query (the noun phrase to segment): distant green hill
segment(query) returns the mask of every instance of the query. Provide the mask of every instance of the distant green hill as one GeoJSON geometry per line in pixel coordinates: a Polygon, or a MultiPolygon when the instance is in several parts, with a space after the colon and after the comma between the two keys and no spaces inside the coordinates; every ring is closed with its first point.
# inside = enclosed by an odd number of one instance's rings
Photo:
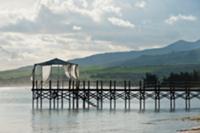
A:
{"type": "MultiPolygon", "coordinates": [[[[166,65],[148,66],[144,66],[124,67],[99,67],[95,66],[87,67],[82,67],[80,73],[80,79],[83,80],[98,80],[96,79],[105,80],[132,80],[136,82],[143,78],[144,74],[147,72],[155,73],[156,74],[160,77],[167,76],[171,72],[190,72],[194,70],[200,71],[200,65],[194,64],[190,64],[186,65],[166,65]]],[[[30,79],[31,75],[31,71],[32,67],[28,66],[29,67],[24,67],[19,69],[7,71],[0,72],[0,86],[13,86],[20,85],[18,86],[27,85],[31,85],[30,79]]]]}
{"type": "Polygon", "coordinates": [[[32,66],[26,66],[28,67],[24,67],[12,70],[2,71],[0,73],[0,84],[1,86],[8,85],[26,85],[30,84],[30,79],[32,70],[32,66]]]}

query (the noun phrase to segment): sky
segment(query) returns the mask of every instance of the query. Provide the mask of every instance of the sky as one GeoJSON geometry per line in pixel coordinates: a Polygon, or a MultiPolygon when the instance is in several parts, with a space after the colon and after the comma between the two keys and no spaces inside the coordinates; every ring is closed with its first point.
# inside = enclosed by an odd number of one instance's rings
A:
{"type": "Polygon", "coordinates": [[[122,51],[139,50],[150,48],[154,48],[163,47],[178,40],[196,41],[200,39],[200,0],[5,0],[0,0],[0,70],[11,69],[44,61],[55,57],[67,60],[83,57],[99,53],[122,51]]]}

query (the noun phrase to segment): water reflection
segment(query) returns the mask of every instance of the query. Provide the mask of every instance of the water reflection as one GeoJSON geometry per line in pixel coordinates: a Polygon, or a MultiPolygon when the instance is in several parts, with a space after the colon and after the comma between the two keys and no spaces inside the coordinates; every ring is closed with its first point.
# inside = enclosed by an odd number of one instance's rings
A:
{"type": "Polygon", "coordinates": [[[185,102],[181,99],[177,101],[177,107],[176,112],[170,113],[169,110],[169,103],[162,99],[161,104],[161,110],[158,114],[154,112],[154,105],[151,100],[147,100],[146,104],[147,111],[138,113],[138,101],[133,100],[132,102],[131,111],[124,110],[124,104],[117,103],[117,109],[110,111],[108,107],[106,110],[106,104],[104,109],[99,111],[93,108],[90,110],[66,110],[68,109],[60,110],[51,110],[46,109],[40,110],[31,110],[31,94],[29,90],[5,90],[0,92],[0,133],[18,133],[22,132],[31,133],[95,133],[113,133],[111,132],[120,133],[154,133],[159,131],[159,133],[172,133],[177,131],[175,130],[190,128],[199,124],[194,122],[177,120],[174,120],[174,118],[180,118],[185,117],[194,116],[199,114],[199,110],[200,105],[199,100],[192,100],[192,108],[199,108],[196,110],[193,109],[189,112],[184,112],[184,106],[180,104],[185,102]]]}
{"type": "Polygon", "coordinates": [[[178,118],[188,114],[182,110],[178,113],[170,113],[166,111],[161,113],[147,112],[140,113],[132,111],[116,110],[117,111],[102,110],[104,111],[90,110],[91,111],[77,110],[34,110],[32,113],[32,133],[65,133],[63,132],[72,133],[100,133],[104,132],[105,133],[113,133],[111,132],[120,133],[129,133],[134,132],[139,133],[144,132],[153,133],[159,130],[163,133],[169,133],[174,132],[178,129],[185,127],[189,127],[194,125],[195,123],[179,121],[172,119],[176,117],[178,118]]]}

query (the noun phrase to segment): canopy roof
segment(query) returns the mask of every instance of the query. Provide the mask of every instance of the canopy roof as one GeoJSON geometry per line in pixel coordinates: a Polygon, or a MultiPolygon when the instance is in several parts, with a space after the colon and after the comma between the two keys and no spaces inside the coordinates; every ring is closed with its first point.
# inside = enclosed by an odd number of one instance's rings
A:
{"type": "MultiPolygon", "coordinates": [[[[61,60],[61,59],[56,58],[54,59],[40,63],[34,64],[33,70],[32,73],[32,79],[34,82],[35,78],[35,73],[37,66],[41,66],[42,67],[41,71],[42,69],[42,77],[43,81],[49,80],[48,79],[51,73],[52,67],[52,65],[61,65],[64,69],[65,75],[70,79],[78,79],[79,77],[79,71],[78,64],[70,63],[71,62],[61,60]]],[[[57,67],[58,70],[60,70],[60,67],[57,67]]]]}
{"type": "Polygon", "coordinates": [[[35,66],[40,65],[40,66],[53,65],[66,65],[71,64],[72,65],[76,65],[78,64],[70,63],[71,62],[61,60],[61,59],[56,58],[54,59],[40,63],[35,64],[35,66]]]}

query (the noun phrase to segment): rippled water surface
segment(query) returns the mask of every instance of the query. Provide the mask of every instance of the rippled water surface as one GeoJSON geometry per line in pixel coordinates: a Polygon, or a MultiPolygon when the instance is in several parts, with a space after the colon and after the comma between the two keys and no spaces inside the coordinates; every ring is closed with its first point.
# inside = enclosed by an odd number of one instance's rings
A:
{"type": "Polygon", "coordinates": [[[176,101],[178,109],[174,113],[170,113],[168,108],[170,103],[165,100],[161,100],[161,109],[160,113],[154,113],[153,107],[154,107],[153,101],[148,100],[146,104],[147,111],[143,113],[138,113],[138,106],[137,101],[132,101],[131,110],[126,112],[123,108],[123,101],[117,104],[118,109],[114,111],[110,111],[109,109],[105,109],[101,111],[98,111],[94,108],[88,111],[81,110],[77,111],[71,111],[66,109],[62,110],[53,110],[49,111],[48,109],[38,110],[32,110],[31,105],[31,91],[27,87],[19,88],[13,88],[5,87],[0,89],[0,133],[103,133],[156,133],[175,133],[177,130],[189,128],[200,125],[196,122],[186,121],[181,121],[180,118],[185,117],[198,115],[200,110],[200,101],[196,100],[193,100],[192,105],[194,109],[189,112],[184,112],[184,101],[180,99],[176,101]]]}

